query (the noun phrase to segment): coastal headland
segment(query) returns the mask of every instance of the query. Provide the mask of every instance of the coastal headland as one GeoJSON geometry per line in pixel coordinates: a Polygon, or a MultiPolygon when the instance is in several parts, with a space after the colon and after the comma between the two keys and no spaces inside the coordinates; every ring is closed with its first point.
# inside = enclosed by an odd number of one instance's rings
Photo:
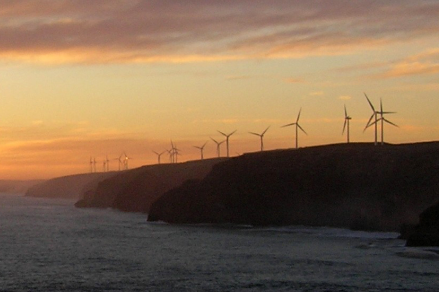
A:
{"type": "MultiPolygon", "coordinates": [[[[427,229],[413,226],[420,223],[419,215],[428,208],[439,202],[439,142],[420,142],[422,143],[374,145],[370,143],[338,144],[250,153],[231,158],[208,159],[181,163],[152,165],[119,172],[81,175],[54,179],[35,186],[28,191],[28,195],[64,196],[82,198],[76,203],[76,207],[112,208],[129,212],[142,212],[148,214],[148,221],[162,221],[174,224],[194,224],[201,223],[220,224],[227,223],[259,226],[280,225],[330,226],[360,230],[391,231],[410,230],[403,235],[409,237],[414,230],[425,234],[427,229]],[[75,184],[75,193],[61,194],[71,183],[75,184]]],[[[437,215],[433,216],[427,215],[423,222],[437,215]]]]}

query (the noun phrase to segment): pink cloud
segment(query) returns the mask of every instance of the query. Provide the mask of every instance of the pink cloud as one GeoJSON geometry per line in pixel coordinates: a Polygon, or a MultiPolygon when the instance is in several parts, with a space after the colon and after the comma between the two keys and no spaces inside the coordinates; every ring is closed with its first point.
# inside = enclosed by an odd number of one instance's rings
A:
{"type": "Polygon", "coordinates": [[[426,0],[420,1],[403,0],[399,1],[356,1],[336,0],[288,1],[284,0],[266,1],[253,0],[233,1],[194,0],[186,1],[145,1],[99,0],[95,1],[75,0],[20,0],[12,1],[0,0],[0,58],[53,63],[83,62],[89,63],[144,62],[183,62],[229,60],[249,58],[272,58],[299,57],[309,55],[330,55],[343,52],[428,36],[435,37],[439,30],[439,2],[426,0]]]}

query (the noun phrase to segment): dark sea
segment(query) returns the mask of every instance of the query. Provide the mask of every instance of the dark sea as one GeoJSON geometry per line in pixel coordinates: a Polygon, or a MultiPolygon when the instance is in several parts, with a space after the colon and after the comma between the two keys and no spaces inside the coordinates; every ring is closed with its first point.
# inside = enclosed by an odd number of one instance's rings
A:
{"type": "Polygon", "coordinates": [[[360,232],[331,228],[286,227],[280,228],[254,228],[250,226],[172,225],[161,223],[147,223],[145,214],[125,213],[109,210],[74,208],[74,201],[25,197],[20,195],[0,194],[0,291],[439,291],[439,249],[429,248],[406,248],[396,233],[360,232]]]}

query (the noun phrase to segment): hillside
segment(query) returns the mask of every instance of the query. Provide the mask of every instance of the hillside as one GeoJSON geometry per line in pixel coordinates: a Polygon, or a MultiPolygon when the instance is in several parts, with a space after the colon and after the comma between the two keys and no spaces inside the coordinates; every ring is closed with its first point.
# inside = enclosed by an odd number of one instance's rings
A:
{"type": "Polygon", "coordinates": [[[367,143],[352,143],[303,148],[296,150],[280,150],[246,154],[215,165],[212,170],[204,179],[188,181],[179,187],[168,191],[151,205],[148,221],[163,221],[171,223],[230,223],[260,225],[285,225],[332,226],[366,230],[386,230],[397,231],[402,224],[416,224],[420,213],[430,206],[439,201],[439,142],[377,146],[367,143]]]}
{"type": "Polygon", "coordinates": [[[26,192],[29,188],[37,184],[43,182],[40,180],[0,180],[0,192],[5,193],[13,193],[22,194],[26,192]]]}
{"type": "Polygon", "coordinates": [[[123,172],[100,182],[97,187],[89,190],[80,201],[76,203],[76,207],[114,208],[119,210],[131,212],[149,212],[150,206],[153,202],[167,191],[171,189],[179,186],[185,181],[191,179],[200,179],[206,176],[211,170],[213,165],[226,160],[226,158],[219,158],[215,159],[208,159],[175,164],[165,164],[144,166],[139,168],[123,172]]]}
{"type": "Polygon", "coordinates": [[[94,173],[80,174],[60,177],[52,179],[36,184],[29,188],[25,194],[26,196],[35,197],[60,198],[69,199],[78,199],[82,197],[84,192],[97,186],[98,182],[115,175],[115,172],[108,172],[106,173],[94,173]]]}

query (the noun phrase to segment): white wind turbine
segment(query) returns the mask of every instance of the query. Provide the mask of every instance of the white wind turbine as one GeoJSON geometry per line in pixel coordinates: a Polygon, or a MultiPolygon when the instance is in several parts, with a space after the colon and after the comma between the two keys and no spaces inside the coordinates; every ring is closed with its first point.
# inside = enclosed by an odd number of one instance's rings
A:
{"type": "Polygon", "coordinates": [[[225,140],[224,140],[220,142],[216,141],[215,139],[211,138],[211,140],[215,142],[217,146],[217,156],[220,157],[220,148],[221,144],[225,142],[225,140]]]}
{"type": "Polygon", "coordinates": [[[384,117],[385,114],[393,114],[397,112],[387,112],[383,111],[382,101],[380,98],[380,111],[377,111],[377,114],[380,114],[380,119],[379,117],[376,121],[369,125],[370,127],[373,123],[376,126],[379,121],[381,121],[381,145],[385,144],[384,143],[384,122],[385,122],[396,127],[398,127],[398,126],[384,117]]]}
{"type": "Polygon", "coordinates": [[[226,143],[227,153],[227,157],[229,157],[229,140],[230,136],[232,136],[237,130],[234,131],[228,134],[226,134],[218,130],[219,133],[226,137],[226,141],[225,139],[226,143]]]}
{"type": "Polygon", "coordinates": [[[200,150],[201,158],[202,161],[204,158],[204,148],[206,145],[208,141],[206,141],[201,147],[199,146],[192,146],[200,150]]]}
{"type": "Polygon", "coordinates": [[[296,150],[298,147],[298,133],[299,135],[298,129],[299,129],[304,133],[307,135],[306,131],[300,126],[299,122],[301,111],[301,109],[300,109],[297,117],[296,122],[288,124],[287,124],[281,127],[286,127],[295,125],[296,131],[296,150]]]}
{"type": "Polygon", "coordinates": [[[265,134],[270,127],[270,126],[266,128],[261,134],[253,132],[249,132],[249,133],[260,137],[260,142],[261,150],[259,151],[263,151],[264,149],[263,138],[265,134]]]}
{"type": "Polygon", "coordinates": [[[375,125],[375,139],[374,144],[377,145],[377,121],[378,123],[377,116],[378,112],[375,109],[373,105],[366,94],[365,92],[364,94],[373,112],[366,125],[363,131],[364,132],[369,126],[374,125],[375,125]],[[372,122],[373,118],[375,120],[372,122]]]}
{"type": "Polygon", "coordinates": [[[350,129],[349,124],[351,119],[352,119],[347,113],[346,106],[344,106],[344,110],[345,114],[344,124],[342,134],[343,135],[346,129],[347,135],[347,143],[350,143],[350,129]]]}
{"type": "Polygon", "coordinates": [[[160,153],[159,153],[155,151],[153,151],[157,156],[158,160],[158,164],[161,164],[161,155],[165,153],[166,151],[167,150],[164,151],[160,153]]]}

